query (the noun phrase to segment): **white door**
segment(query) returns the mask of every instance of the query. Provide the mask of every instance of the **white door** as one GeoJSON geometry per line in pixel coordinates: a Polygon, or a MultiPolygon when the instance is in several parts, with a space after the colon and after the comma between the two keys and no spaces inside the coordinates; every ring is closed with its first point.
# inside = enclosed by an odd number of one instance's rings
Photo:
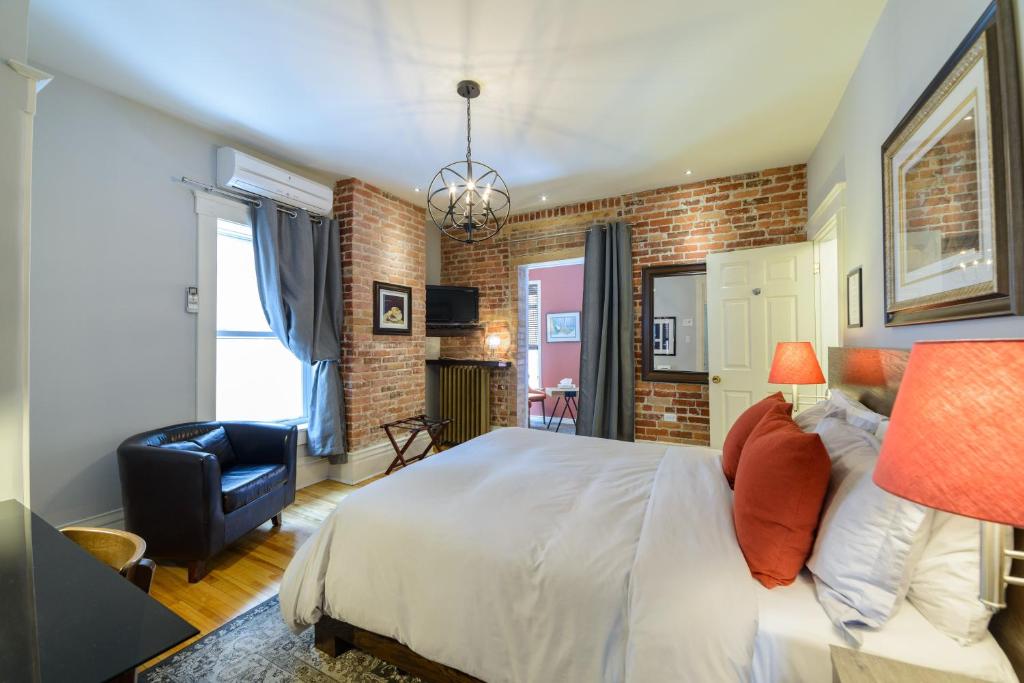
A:
{"type": "Polygon", "coordinates": [[[815,284],[813,272],[813,245],[809,242],[795,244],[710,254],[707,259],[708,338],[711,445],[718,448],[736,418],[751,405],[771,392],[782,390],[790,399],[792,387],[767,384],[767,378],[776,344],[781,341],[813,341],[816,335],[815,312],[815,284]]]}

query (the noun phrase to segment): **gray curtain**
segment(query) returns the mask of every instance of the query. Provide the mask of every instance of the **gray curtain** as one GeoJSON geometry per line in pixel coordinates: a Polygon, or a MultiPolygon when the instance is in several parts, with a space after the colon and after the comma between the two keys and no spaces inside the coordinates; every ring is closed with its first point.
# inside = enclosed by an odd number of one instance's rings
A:
{"type": "Polygon", "coordinates": [[[280,341],[300,360],[311,365],[312,383],[308,407],[308,451],[315,456],[344,453],[344,400],[339,371],[342,304],[339,227],[337,221],[325,218],[318,222],[312,221],[307,211],[297,209],[295,217],[278,210],[275,202],[263,198],[261,205],[254,209],[253,236],[257,279],[261,303],[270,327],[280,341]]]}
{"type": "Polygon", "coordinates": [[[625,223],[618,222],[605,226],[595,226],[588,232],[585,247],[584,282],[582,322],[579,413],[576,428],[578,434],[627,441],[634,441],[634,313],[632,283],[631,228],[625,223]]]}

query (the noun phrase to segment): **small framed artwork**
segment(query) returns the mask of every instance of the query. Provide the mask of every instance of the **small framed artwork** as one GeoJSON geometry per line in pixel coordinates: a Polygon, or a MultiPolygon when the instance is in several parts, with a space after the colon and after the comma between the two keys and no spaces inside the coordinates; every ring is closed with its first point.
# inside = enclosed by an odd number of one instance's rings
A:
{"type": "Polygon", "coordinates": [[[579,326],[580,322],[580,312],[567,312],[563,313],[551,313],[547,314],[547,343],[566,342],[580,342],[581,339],[579,326]]]}
{"type": "Polygon", "coordinates": [[[384,335],[411,335],[411,309],[412,291],[410,287],[378,282],[374,281],[373,286],[374,303],[373,308],[373,333],[384,335]]]}
{"type": "Polygon", "coordinates": [[[862,288],[862,267],[857,267],[848,273],[847,280],[847,327],[852,328],[863,327],[862,310],[863,297],[862,288]]]}
{"type": "Polygon", "coordinates": [[[672,356],[676,355],[675,341],[676,335],[676,317],[672,316],[655,317],[653,321],[653,339],[653,355],[672,356]]]}
{"type": "Polygon", "coordinates": [[[1024,251],[1019,246],[1024,238],[1020,207],[1024,206],[1024,156],[1021,152],[1020,88],[1012,1],[994,0],[882,146],[885,279],[885,326],[929,323],[1021,313],[1024,309],[1024,251]]]}

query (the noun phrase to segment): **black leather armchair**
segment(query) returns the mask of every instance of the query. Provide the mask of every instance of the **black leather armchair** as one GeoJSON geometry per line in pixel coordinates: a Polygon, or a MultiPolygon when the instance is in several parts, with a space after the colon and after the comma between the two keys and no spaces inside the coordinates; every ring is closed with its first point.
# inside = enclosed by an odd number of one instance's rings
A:
{"type": "Polygon", "coordinates": [[[296,427],[275,424],[242,422],[198,422],[181,424],[136,435],[124,441],[117,450],[126,529],[144,537],[149,556],[187,562],[189,583],[199,581],[207,572],[206,562],[226,546],[269,519],[278,527],[281,523],[281,510],[294,501],[296,486],[296,427]]]}

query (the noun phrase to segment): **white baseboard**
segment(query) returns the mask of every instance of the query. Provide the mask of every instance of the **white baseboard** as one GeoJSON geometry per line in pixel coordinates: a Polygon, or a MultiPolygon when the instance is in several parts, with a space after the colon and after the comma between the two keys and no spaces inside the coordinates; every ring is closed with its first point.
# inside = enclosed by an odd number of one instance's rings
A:
{"type": "MultiPolygon", "coordinates": [[[[329,479],[350,485],[354,485],[385,472],[395,457],[394,449],[389,441],[383,441],[355,451],[349,452],[345,463],[329,466],[328,475],[329,479]]],[[[417,455],[429,444],[429,435],[425,432],[421,432],[405,453],[410,456],[417,455]]]]}
{"type": "Polygon", "coordinates": [[[296,463],[296,488],[301,489],[324,480],[328,479],[329,463],[327,457],[319,457],[303,455],[298,455],[296,463]]]}
{"type": "Polygon", "coordinates": [[[114,510],[85,518],[61,526],[71,526],[94,527],[106,528],[124,530],[124,517],[123,508],[118,508],[114,510]]]}

